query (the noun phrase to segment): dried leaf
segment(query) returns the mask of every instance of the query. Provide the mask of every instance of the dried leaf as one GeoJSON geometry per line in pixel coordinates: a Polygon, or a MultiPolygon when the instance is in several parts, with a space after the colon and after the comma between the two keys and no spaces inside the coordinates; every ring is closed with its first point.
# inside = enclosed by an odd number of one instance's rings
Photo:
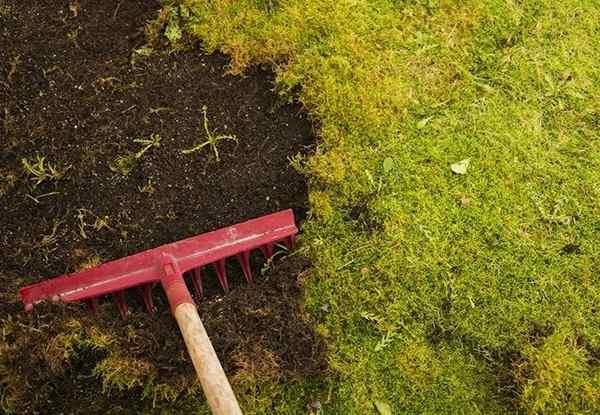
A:
{"type": "Polygon", "coordinates": [[[374,403],[375,407],[379,414],[384,415],[392,415],[392,413],[391,406],[386,402],[375,400],[374,403]]]}
{"type": "Polygon", "coordinates": [[[394,167],[394,162],[392,158],[390,157],[388,157],[384,159],[383,164],[383,169],[386,174],[390,172],[394,167]]]}
{"type": "Polygon", "coordinates": [[[434,116],[431,116],[424,118],[420,120],[417,124],[417,128],[420,129],[424,128],[427,124],[433,117],[434,116]]]}
{"type": "Polygon", "coordinates": [[[466,174],[470,164],[470,158],[467,158],[451,165],[450,167],[452,171],[456,174],[458,174],[462,175],[466,174]]]}

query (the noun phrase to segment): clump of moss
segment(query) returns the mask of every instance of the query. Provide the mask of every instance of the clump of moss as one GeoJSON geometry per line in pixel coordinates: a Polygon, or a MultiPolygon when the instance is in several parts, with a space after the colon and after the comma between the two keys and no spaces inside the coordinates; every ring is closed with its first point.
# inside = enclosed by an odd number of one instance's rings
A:
{"type": "Polygon", "coordinates": [[[139,319],[134,323],[121,323],[109,304],[102,304],[98,319],[72,306],[38,306],[33,315],[19,314],[1,321],[3,337],[0,341],[0,368],[0,382],[3,386],[2,401],[6,410],[21,411],[26,407],[41,408],[53,392],[48,384],[64,382],[70,383],[69,377],[85,377],[98,381],[107,397],[114,393],[129,391],[144,391],[143,395],[151,401],[174,400],[185,390],[197,390],[197,383],[193,371],[185,370],[186,360],[183,343],[178,335],[165,337],[171,339],[159,344],[153,339],[155,335],[166,330],[178,333],[167,315],[157,320],[139,319]],[[171,376],[161,376],[161,367],[174,367],[171,376]]]}
{"type": "Polygon", "coordinates": [[[529,414],[559,414],[584,412],[593,413],[600,403],[600,368],[588,349],[578,342],[578,337],[572,329],[567,327],[561,327],[537,345],[530,344],[525,347],[523,359],[515,368],[515,377],[521,389],[521,398],[520,405],[529,414]]]}
{"type": "Polygon", "coordinates": [[[32,188],[34,189],[42,183],[56,181],[62,179],[71,167],[70,165],[65,167],[57,166],[46,160],[46,157],[40,154],[36,154],[35,158],[30,159],[24,158],[21,161],[24,172],[32,182],[32,188]]]}
{"type": "Polygon", "coordinates": [[[309,200],[311,204],[312,208],[311,212],[319,217],[325,221],[329,220],[333,215],[334,211],[328,194],[321,192],[314,191],[310,195],[309,200]]]}

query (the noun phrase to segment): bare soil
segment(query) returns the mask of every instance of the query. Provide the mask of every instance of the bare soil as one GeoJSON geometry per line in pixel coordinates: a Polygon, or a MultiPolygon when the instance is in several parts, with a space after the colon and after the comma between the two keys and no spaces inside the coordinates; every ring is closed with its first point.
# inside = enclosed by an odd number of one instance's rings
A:
{"type": "MultiPolygon", "coordinates": [[[[16,295],[17,287],[75,270],[99,260],[106,261],[285,208],[293,208],[300,221],[308,205],[305,179],[290,166],[289,157],[310,152],[316,137],[301,106],[282,102],[273,91],[273,74],[261,68],[251,69],[243,78],[226,75],[228,59],[220,54],[206,55],[199,44],[184,42],[176,49],[160,40],[149,45],[143,29],[148,20],[157,18],[160,5],[155,1],[23,1],[7,0],[0,11],[0,247],[0,320],[20,320],[28,329],[2,339],[11,346],[13,369],[29,379],[21,410],[33,413],[74,413],[96,402],[94,411],[103,410],[102,401],[119,408],[119,396],[103,401],[90,398],[100,391],[100,383],[91,373],[95,361],[103,356],[82,356],[60,374],[50,371],[43,359],[27,356],[61,331],[41,335],[48,327],[59,327],[72,313],[85,324],[97,324],[120,335],[134,331],[132,353],[152,360],[158,377],[192,373],[190,362],[170,355],[185,350],[166,307],[157,316],[144,315],[139,299],[131,298],[133,312],[128,321],[102,322],[102,318],[115,317],[114,307],[104,305],[97,320],[78,306],[52,314],[43,309],[25,317],[16,295]],[[207,107],[208,127],[217,134],[231,134],[238,139],[218,141],[219,162],[208,146],[190,155],[181,152],[206,140],[201,107],[207,107]],[[152,146],[133,162],[129,175],[120,170],[118,160],[137,153],[145,146],[133,140],[146,139],[159,134],[160,146],[152,146]],[[26,168],[24,160],[33,165],[43,159],[46,177],[26,168]],[[153,51],[149,57],[134,53],[135,49],[151,46],[153,51]]],[[[208,283],[208,299],[200,309],[216,348],[231,377],[247,369],[247,360],[269,359],[271,368],[287,379],[318,374],[323,368],[323,345],[301,314],[298,275],[309,266],[305,259],[293,257],[275,265],[252,285],[243,285],[233,264],[233,293],[221,296],[214,281],[208,283]]],[[[134,399],[127,399],[123,409],[132,408],[134,399]]]]}

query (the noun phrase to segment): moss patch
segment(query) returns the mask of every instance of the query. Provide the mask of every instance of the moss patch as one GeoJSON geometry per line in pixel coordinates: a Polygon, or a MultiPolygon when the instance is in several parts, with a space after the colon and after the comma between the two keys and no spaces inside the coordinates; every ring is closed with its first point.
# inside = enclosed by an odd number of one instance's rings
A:
{"type": "Polygon", "coordinates": [[[298,96],[319,122],[321,141],[315,156],[298,163],[311,180],[312,215],[303,232],[316,267],[307,281],[306,307],[318,320],[331,345],[330,364],[338,372],[321,394],[332,397],[325,408],[334,413],[374,413],[374,401],[388,403],[397,412],[420,413],[592,413],[600,410],[596,400],[584,398],[597,392],[598,349],[600,336],[597,314],[600,257],[600,143],[598,139],[600,86],[599,8],[591,1],[535,2],[382,1],[189,1],[185,2],[193,13],[187,28],[204,41],[208,50],[219,49],[232,56],[231,70],[238,73],[254,62],[269,62],[277,69],[279,92],[286,97],[298,96]],[[454,174],[449,166],[469,157],[470,167],[465,175],[454,174]]]}

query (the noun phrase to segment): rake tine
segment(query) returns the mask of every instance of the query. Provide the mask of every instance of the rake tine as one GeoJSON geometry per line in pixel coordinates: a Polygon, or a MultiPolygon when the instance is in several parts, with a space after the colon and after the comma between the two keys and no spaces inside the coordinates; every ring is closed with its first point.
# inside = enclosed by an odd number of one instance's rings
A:
{"type": "Polygon", "coordinates": [[[192,276],[192,281],[195,293],[198,300],[201,300],[203,297],[202,274],[201,267],[196,268],[191,271],[192,276]]]}
{"type": "Polygon", "coordinates": [[[123,319],[127,319],[128,307],[125,298],[124,292],[125,291],[121,290],[114,293],[115,300],[116,300],[119,311],[123,319]]]}
{"type": "Polygon", "coordinates": [[[284,243],[288,249],[290,251],[294,249],[295,245],[295,235],[293,235],[286,238],[285,237],[284,243]]]}
{"type": "Polygon", "coordinates": [[[149,313],[154,313],[155,309],[153,302],[152,293],[152,289],[153,285],[151,284],[147,284],[140,288],[140,289],[142,293],[143,300],[146,308],[149,313]]]}
{"type": "Polygon", "coordinates": [[[225,263],[225,259],[221,259],[214,263],[213,264],[222,287],[225,293],[229,293],[229,287],[227,279],[225,263]]]}
{"type": "Polygon", "coordinates": [[[260,247],[260,249],[267,260],[273,256],[274,250],[274,244],[272,243],[268,243],[260,247]]]}
{"type": "Polygon", "coordinates": [[[97,313],[98,305],[98,299],[99,298],[95,297],[88,300],[87,303],[91,310],[93,314],[95,314],[97,313]]]}
{"type": "Polygon", "coordinates": [[[244,251],[237,255],[237,258],[242,268],[245,277],[248,283],[251,283],[253,278],[252,276],[250,264],[250,252],[248,251],[244,251]]]}

